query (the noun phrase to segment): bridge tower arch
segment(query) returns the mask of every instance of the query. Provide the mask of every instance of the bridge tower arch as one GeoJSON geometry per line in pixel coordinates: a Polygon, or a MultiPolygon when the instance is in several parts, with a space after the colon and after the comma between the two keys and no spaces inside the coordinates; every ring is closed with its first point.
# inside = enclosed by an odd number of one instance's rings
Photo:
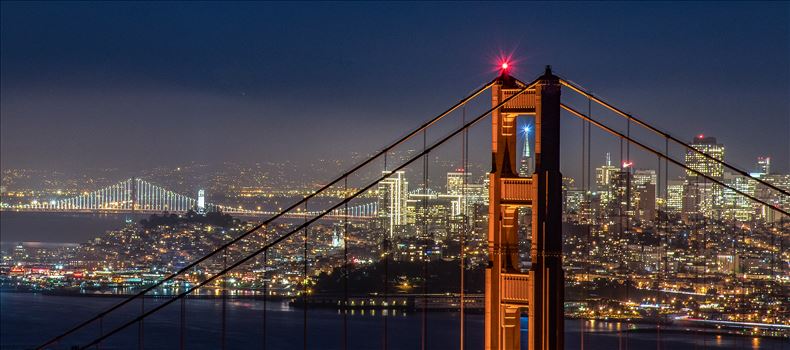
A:
{"type": "Polygon", "coordinates": [[[521,312],[528,308],[528,343],[531,350],[563,349],[563,309],[564,277],[562,269],[561,194],[562,176],[559,169],[560,141],[560,82],[548,66],[544,75],[539,78],[534,88],[521,92],[527,86],[510,76],[506,67],[492,88],[492,105],[496,106],[513,95],[520,94],[492,113],[492,170],[489,174],[489,218],[488,245],[489,263],[486,270],[485,311],[485,349],[519,349],[521,341],[521,312]],[[535,172],[529,177],[520,177],[517,167],[517,116],[533,115],[535,119],[535,172]],[[519,255],[519,237],[518,210],[531,209],[532,234],[529,271],[523,271],[519,255]]]}

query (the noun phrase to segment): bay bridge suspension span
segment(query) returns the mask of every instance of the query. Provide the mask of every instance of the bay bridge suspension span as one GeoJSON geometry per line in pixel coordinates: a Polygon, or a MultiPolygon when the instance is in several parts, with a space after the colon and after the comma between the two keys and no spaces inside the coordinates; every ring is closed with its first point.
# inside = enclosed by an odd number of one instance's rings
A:
{"type": "MultiPolygon", "coordinates": [[[[272,248],[303,235],[304,244],[302,300],[304,304],[302,346],[307,349],[309,329],[307,300],[310,296],[308,262],[309,226],[327,215],[348,216],[349,203],[395,173],[422,160],[424,189],[428,181],[428,155],[453,138],[462,140],[461,158],[466,166],[468,160],[469,128],[487,117],[491,116],[491,170],[488,176],[488,218],[485,281],[484,345],[486,349],[521,349],[521,315],[525,310],[529,316],[526,344],[530,350],[564,349],[565,322],[564,311],[565,272],[563,268],[562,179],[560,164],[560,116],[563,111],[583,121],[586,158],[589,165],[590,130],[593,126],[615,136],[629,151],[632,144],[655,157],[664,173],[662,177],[666,188],[669,164],[730,191],[780,216],[787,217],[789,209],[779,202],[766,201],[679,161],[668,151],[671,142],[768,189],[783,198],[790,198],[788,191],[749,175],[742,170],[696,149],[665,132],[601,99],[575,84],[554,74],[549,68],[533,82],[525,83],[510,75],[508,66],[503,64],[501,74],[437,116],[416,128],[289,207],[276,213],[202,257],[118,303],[43,343],[39,348],[44,349],[75,345],[81,349],[98,347],[137,325],[138,348],[146,347],[144,321],[179,300],[181,316],[178,332],[178,346],[183,349],[188,341],[184,324],[185,298],[200,288],[224,282],[232,270],[261,258],[263,266],[268,266],[267,255],[272,248]],[[382,176],[375,176],[346,197],[330,204],[283,232],[267,232],[268,225],[298,209],[307,212],[308,202],[334,186],[348,189],[348,180],[365,167],[383,164],[382,176]],[[532,176],[520,176],[517,167],[517,116],[533,116],[535,127],[535,167],[532,176]],[[184,290],[146,306],[145,300],[165,284],[188,273],[201,263],[222,258],[222,268],[184,290]],[[428,143],[427,131],[444,118],[457,110],[464,110],[462,123],[446,135],[428,143]],[[520,262],[519,212],[529,212],[531,226],[528,269],[520,262]],[[594,118],[589,107],[594,103],[627,120],[627,131],[622,132],[594,118]],[[486,91],[491,91],[491,107],[471,119],[466,119],[465,106],[486,91]],[[397,147],[415,140],[422,143],[422,150],[395,164],[386,157],[397,147]],[[632,124],[649,130],[664,141],[664,150],[639,140],[631,132],[632,124]],[[563,101],[561,94],[564,88],[576,93],[588,102],[587,114],[563,101]],[[243,245],[252,247],[229,261],[228,250],[243,245]],[[128,311],[132,301],[141,303],[139,311],[128,311]]],[[[344,220],[343,257],[344,297],[338,305],[342,319],[341,348],[349,348],[348,279],[350,271],[348,243],[348,220],[344,220]]],[[[465,228],[458,239],[462,247],[459,261],[460,287],[457,295],[460,333],[459,345],[463,349],[468,331],[465,321],[465,261],[467,233],[465,228]]],[[[389,245],[385,236],[381,254],[385,266],[383,305],[392,301],[388,271],[389,245]]],[[[427,304],[422,304],[419,348],[428,349],[430,335],[427,314],[427,304]]],[[[218,348],[227,348],[227,319],[223,287],[222,323],[218,348]]],[[[264,302],[260,332],[262,348],[266,348],[268,333],[266,306],[264,302]]],[[[383,318],[381,348],[388,348],[390,335],[386,313],[383,318]]],[[[423,265],[423,293],[428,291],[427,265],[423,265]]],[[[654,273],[659,282],[666,274],[665,264],[654,273]]],[[[663,243],[672,232],[661,232],[660,238],[663,243]]],[[[660,340],[660,327],[656,327],[656,337],[660,340]]],[[[588,171],[583,183],[588,183],[590,178],[588,171]]],[[[264,284],[263,301],[268,295],[264,284]]]]}
{"type": "MultiPolygon", "coordinates": [[[[156,214],[166,212],[174,214],[181,214],[191,210],[200,213],[218,211],[240,217],[259,217],[263,215],[273,215],[277,212],[249,209],[238,206],[230,206],[211,203],[205,201],[205,192],[199,189],[197,197],[191,197],[174,191],[140,178],[130,178],[94,191],[86,192],[72,197],[48,200],[35,200],[29,203],[19,204],[0,203],[0,210],[11,211],[82,213],[156,214]]],[[[355,219],[375,218],[378,210],[378,202],[370,202],[350,207],[348,216],[355,219]]],[[[318,212],[299,212],[288,213],[288,217],[314,217],[318,212]]],[[[345,217],[345,213],[337,211],[326,216],[330,218],[345,217]]]]}

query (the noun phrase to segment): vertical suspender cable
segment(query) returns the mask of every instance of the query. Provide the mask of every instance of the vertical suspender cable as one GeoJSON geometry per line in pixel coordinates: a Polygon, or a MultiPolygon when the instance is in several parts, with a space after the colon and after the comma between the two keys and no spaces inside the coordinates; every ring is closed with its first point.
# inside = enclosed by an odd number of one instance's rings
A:
{"type": "MultiPolygon", "coordinates": [[[[624,231],[622,193],[623,172],[624,168],[623,139],[621,136],[619,148],[620,152],[619,163],[620,168],[617,173],[617,177],[615,183],[618,187],[614,188],[615,194],[614,198],[617,200],[618,222],[618,243],[622,248],[623,244],[624,231]]],[[[622,323],[620,320],[618,323],[618,349],[623,350],[622,323]]],[[[624,283],[627,292],[627,278],[624,283]]]]}
{"type": "MultiPolygon", "coordinates": [[[[428,174],[428,157],[429,153],[425,153],[423,157],[423,191],[422,210],[423,230],[422,234],[423,248],[422,279],[423,279],[422,316],[421,349],[426,350],[427,348],[427,319],[428,277],[427,272],[429,256],[428,255],[428,236],[427,232],[428,228],[427,216],[428,174]]],[[[427,136],[426,131],[423,131],[423,151],[425,151],[427,147],[427,136]]]]}
{"type": "Polygon", "coordinates": [[[267,315],[268,287],[268,283],[267,279],[268,275],[268,249],[263,252],[263,274],[262,278],[263,284],[263,299],[262,322],[262,349],[265,350],[266,349],[267,331],[267,315]]]}
{"type": "MultiPolygon", "coordinates": [[[[703,290],[705,290],[707,295],[708,283],[708,264],[707,260],[708,256],[708,251],[707,242],[709,237],[707,228],[708,220],[707,216],[703,215],[701,228],[703,237],[702,256],[702,280],[703,290]]],[[[703,179],[703,187],[709,196],[708,204],[711,209],[711,214],[720,212],[715,204],[717,198],[713,194],[715,185],[711,183],[709,188],[707,179],[703,179]]],[[[703,334],[702,338],[703,344],[703,348],[707,348],[707,337],[703,334]]]]}
{"type": "MultiPolygon", "coordinates": [[[[461,197],[459,200],[459,211],[462,222],[459,243],[459,257],[460,273],[459,277],[460,281],[459,296],[460,330],[460,350],[464,350],[465,340],[465,259],[466,237],[468,220],[467,205],[467,183],[468,161],[468,129],[465,129],[462,138],[462,180],[461,197]]],[[[462,125],[466,124],[465,115],[465,105],[462,109],[462,125]]]]}
{"type": "MultiPolygon", "coordinates": [[[[303,250],[303,277],[304,275],[302,300],[303,302],[303,348],[306,350],[308,346],[307,344],[308,316],[308,254],[308,227],[304,226],[304,236],[303,241],[304,245],[303,250]]],[[[304,208],[304,218],[306,224],[308,218],[307,211],[308,213],[307,201],[305,201],[304,208]]]]}
{"type": "MultiPolygon", "coordinates": [[[[664,201],[665,215],[664,228],[662,231],[662,250],[663,272],[662,276],[666,276],[668,273],[668,250],[670,246],[669,236],[667,234],[672,222],[670,219],[668,211],[668,201],[669,197],[668,188],[669,174],[668,170],[669,166],[669,139],[665,136],[664,165],[664,201]]],[[[662,281],[659,285],[660,295],[659,293],[660,301],[659,305],[663,305],[664,297],[662,281]]],[[[663,317],[661,313],[661,307],[659,307],[659,313],[661,324],[659,328],[663,325],[663,317]]],[[[660,336],[660,329],[659,332],[659,350],[662,343],[660,336]]]]}
{"type": "MultiPolygon", "coordinates": [[[[459,260],[461,269],[460,274],[461,286],[458,306],[461,318],[460,343],[460,349],[464,350],[466,331],[466,265],[466,231],[468,230],[469,216],[467,212],[468,208],[468,203],[466,190],[467,182],[467,174],[469,167],[469,129],[465,129],[462,137],[461,154],[461,166],[463,170],[461,184],[461,198],[458,204],[461,206],[461,238],[459,244],[459,260]]],[[[461,125],[466,124],[466,105],[461,111],[461,125]]]]}
{"type": "MultiPolygon", "coordinates": [[[[586,267],[587,279],[589,283],[590,268],[591,250],[592,240],[591,229],[594,219],[595,219],[592,214],[592,204],[591,189],[592,179],[591,156],[591,129],[592,125],[588,121],[584,120],[587,126],[587,163],[586,167],[587,175],[588,206],[587,217],[587,239],[588,247],[587,245],[586,267]]],[[[591,100],[588,99],[588,111],[592,116],[591,104],[591,100]]]]}
{"type": "MultiPolygon", "coordinates": [[[[700,248],[699,244],[699,220],[702,213],[703,197],[702,199],[703,191],[700,185],[700,176],[695,176],[695,190],[696,194],[695,199],[695,212],[692,229],[694,240],[695,238],[694,262],[694,281],[692,285],[699,283],[699,258],[698,256],[700,248]]],[[[694,344],[696,348],[699,337],[699,330],[695,328],[694,333],[694,344]]]]}
{"type": "MultiPolygon", "coordinates": [[[[655,286],[655,300],[654,304],[657,305],[655,318],[656,326],[656,344],[657,350],[660,350],[660,327],[659,320],[661,300],[660,293],[662,277],[661,272],[661,262],[663,249],[662,230],[663,228],[661,224],[663,221],[661,207],[657,207],[654,229],[655,234],[658,235],[659,246],[658,259],[656,266],[656,274],[657,280],[655,286]]],[[[657,172],[656,195],[658,197],[663,197],[661,189],[662,177],[662,170],[661,157],[657,155],[657,172]]],[[[665,206],[665,201],[662,201],[662,206],[665,206]]],[[[666,213],[666,208],[662,211],[666,213]]]]}
{"type": "MultiPolygon", "coordinates": [[[[384,302],[388,308],[389,277],[389,246],[392,232],[384,232],[383,242],[384,258],[384,302]]],[[[384,312],[382,316],[383,318],[383,332],[382,347],[384,350],[388,349],[388,313],[384,312]]],[[[384,172],[387,173],[387,158],[388,152],[384,152],[384,172]]],[[[389,208],[389,215],[394,215],[392,208],[389,208]]],[[[395,191],[401,191],[398,187],[395,191]]]]}
{"type": "MultiPolygon", "coordinates": [[[[221,337],[221,348],[224,350],[226,347],[226,333],[227,293],[227,274],[223,276],[221,286],[221,337]]],[[[223,270],[227,268],[227,247],[223,251],[223,270]]]]}
{"type": "MultiPolygon", "coordinates": [[[[581,171],[582,177],[581,181],[582,193],[582,201],[580,209],[582,210],[581,217],[586,219],[587,179],[586,167],[587,147],[587,122],[582,119],[582,134],[581,171]]],[[[580,349],[584,350],[584,329],[585,321],[584,317],[580,317],[580,349]]],[[[587,281],[582,281],[582,298],[586,298],[586,282],[587,281]]],[[[589,236],[588,234],[586,244],[588,251],[589,249],[589,236]]],[[[590,115],[590,104],[588,98],[588,115],[590,115]]],[[[588,260],[589,254],[586,254],[582,259],[588,260]]],[[[584,220],[584,222],[589,228],[589,223],[584,220]]],[[[588,274],[585,274],[585,280],[589,277],[588,274]]],[[[529,142],[528,137],[524,142],[529,142]]]]}
{"type": "MultiPolygon", "coordinates": [[[[623,214],[622,199],[620,191],[620,188],[615,188],[616,195],[618,208],[618,241],[622,240],[624,235],[623,222],[623,214]]],[[[620,138],[620,147],[619,168],[617,179],[617,185],[621,186],[623,167],[624,162],[623,147],[623,138],[620,138]]]]}
{"type": "MultiPolygon", "coordinates": [[[[626,231],[629,236],[629,240],[634,236],[631,230],[631,220],[632,206],[631,199],[632,193],[631,189],[633,181],[632,180],[633,172],[632,161],[630,155],[630,140],[626,143],[626,161],[629,165],[627,169],[626,178],[626,231]]],[[[630,302],[630,287],[633,282],[629,276],[626,280],[626,300],[630,302]]],[[[642,241],[644,240],[640,236],[641,254],[640,259],[644,265],[644,247],[642,241]]],[[[626,328],[625,337],[625,349],[628,349],[629,332],[626,328]]],[[[630,138],[630,126],[631,120],[627,119],[627,128],[626,135],[630,138]]],[[[631,325],[628,323],[627,327],[631,325]]]]}
{"type": "MultiPolygon", "coordinates": [[[[103,317],[100,317],[99,320],[99,333],[101,337],[103,334],[103,317]]],[[[98,343],[97,344],[97,349],[100,349],[101,342],[100,342],[98,343]]]]}
{"type": "Polygon", "coordinates": [[[186,318],[185,311],[186,313],[185,306],[186,298],[182,298],[180,302],[180,309],[179,332],[179,349],[181,350],[185,349],[185,324],[186,318]]]}
{"type": "MultiPolygon", "coordinates": [[[[138,349],[142,350],[144,347],[144,319],[139,320],[138,329],[138,349]]],[[[141,299],[141,315],[146,313],[145,312],[145,297],[144,295],[141,299]]]]}
{"type": "MultiPolygon", "coordinates": [[[[348,294],[348,277],[349,273],[348,258],[348,230],[349,226],[348,219],[348,204],[347,201],[344,205],[343,232],[343,254],[344,258],[343,269],[343,282],[344,298],[342,310],[343,316],[343,335],[342,346],[344,350],[348,350],[348,320],[347,318],[349,301],[348,294]]],[[[347,175],[344,179],[344,196],[346,196],[348,192],[348,179],[347,175]]]]}

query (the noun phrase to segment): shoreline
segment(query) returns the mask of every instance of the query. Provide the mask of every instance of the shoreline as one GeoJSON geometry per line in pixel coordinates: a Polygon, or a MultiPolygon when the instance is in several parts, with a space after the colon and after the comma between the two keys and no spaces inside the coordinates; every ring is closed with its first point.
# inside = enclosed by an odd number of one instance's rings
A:
{"type": "MultiPolygon", "coordinates": [[[[658,331],[674,334],[702,333],[712,335],[752,338],[789,339],[790,333],[784,334],[745,334],[738,331],[741,327],[718,327],[710,325],[693,325],[670,321],[656,322],[654,320],[640,319],[623,320],[603,318],[584,318],[572,316],[565,316],[566,321],[585,320],[589,322],[618,323],[629,325],[648,325],[652,328],[627,327],[618,331],[594,331],[601,334],[622,332],[633,333],[646,333],[658,331]]],[[[124,299],[132,296],[135,294],[62,292],[22,290],[1,288],[0,294],[38,294],[44,296],[95,298],[107,298],[124,299]]],[[[261,295],[239,295],[229,294],[225,296],[229,300],[236,300],[273,301],[286,302],[295,310],[301,309],[302,305],[298,298],[279,296],[269,296],[265,298],[261,295]]],[[[378,305],[359,305],[347,308],[351,310],[408,310],[414,312],[422,312],[412,301],[409,305],[385,307],[378,305]]],[[[206,294],[204,295],[190,295],[185,299],[196,300],[220,300],[223,296],[214,294],[206,294]]],[[[428,312],[446,313],[458,311],[457,307],[429,307],[428,312]]],[[[309,303],[308,307],[340,310],[336,304],[318,303],[309,303]]],[[[172,298],[174,294],[161,294],[157,295],[146,295],[145,299],[165,299],[172,298]]],[[[468,308],[466,314],[482,315],[483,310],[478,308],[468,308]]],[[[428,296],[435,300],[448,299],[446,295],[428,296]]],[[[357,299],[375,297],[381,298],[381,296],[369,296],[353,296],[357,299]]],[[[392,297],[403,298],[403,295],[393,295],[392,297]]]]}

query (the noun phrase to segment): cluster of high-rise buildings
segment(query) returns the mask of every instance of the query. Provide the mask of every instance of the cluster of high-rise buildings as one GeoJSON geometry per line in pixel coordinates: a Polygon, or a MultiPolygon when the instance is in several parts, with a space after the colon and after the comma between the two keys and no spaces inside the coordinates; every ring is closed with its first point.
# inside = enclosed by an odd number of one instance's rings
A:
{"type": "Polygon", "coordinates": [[[606,162],[595,169],[595,189],[580,189],[567,186],[566,199],[566,209],[571,212],[583,214],[593,218],[622,216],[649,221],[655,219],[660,211],[679,216],[686,221],[702,219],[749,221],[756,220],[771,222],[781,219],[777,212],[744,196],[746,194],[781,208],[790,208],[790,199],[754,180],[758,178],[779,188],[790,189],[790,174],[776,174],[771,171],[771,158],[758,156],[754,172],[750,173],[751,178],[730,171],[719,162],[725,160],[725,146],[713,137],[699,135],[689,144],[693,148],[686,151],[684,161],[688,168],[681,177],[671,177],[665,169],[639,169],[627,160],[618,166],[612,164],[610,154],[606,154],[606,162]]]}
{"type": "MultiPolygon", "coordinates": [[[[661,169],[638,168],[628,161],[615,165],[610,154],[606,154],[604,164],[597,167],[589,180],[595,186],[578,186],[572,178],[565,178],[564,206],[567,215],[576,215],[576,221],[603,222],[624,218],[648,222],[657,219],[661,212],[671,215],[678,215],[686,222],[703,219],[772,222],[781,219],[777,212],[744,196],[741,192],[781,208],[790,208],[790,199],[754,180],[758,178],[779,188],[790,189],[790,174],[776,174],[771,171],[771,158],[759,156],[750,178],[730,171],[719,162],[725,160],[725,146],[713,137],[698,135],[692,141],[683,159],[688,169],[680,176],[671,176],[662,162],[661,169]],[[721,186],[717,181],[732,187],[721,186]],[[701,175],[707,175],[712,181],[701,175]]],[[[420,235],[426,225],[435,231],[439,227],[446,227],[444,220],[475,211],[475,206],[488,205],[488,186],[486,177],[473,177],[472,173],[460,170],[447,173],[445,191],[441,192],[420,185],[411,190],[405,171],[395,172],[379,183],[377,188],[378,214],[380,224],[390,237],[420,235]]],[[[521,176],[530,176],[533,167],[528,142],[523,142],[519,170],[521,176]]]]}
{"type": "Polygon", "coordinates": [[[428,238],[430,234],[446,237],[455,226],[462,225],[464,219],[471,220],[476,208],[488,203],[488,191],[487,180],[477,181],[473,180],[472,173],[461,169],[447,173],[445,191],[440,192],[422,185],[415,189],[410,190],[405,171],[399,171],[392,173],[385,171],[384,175],[391,174],[387,178],[379,183],[377,189],[378,213],[379,223],[390,239],[407,236],[428,238]]]}

